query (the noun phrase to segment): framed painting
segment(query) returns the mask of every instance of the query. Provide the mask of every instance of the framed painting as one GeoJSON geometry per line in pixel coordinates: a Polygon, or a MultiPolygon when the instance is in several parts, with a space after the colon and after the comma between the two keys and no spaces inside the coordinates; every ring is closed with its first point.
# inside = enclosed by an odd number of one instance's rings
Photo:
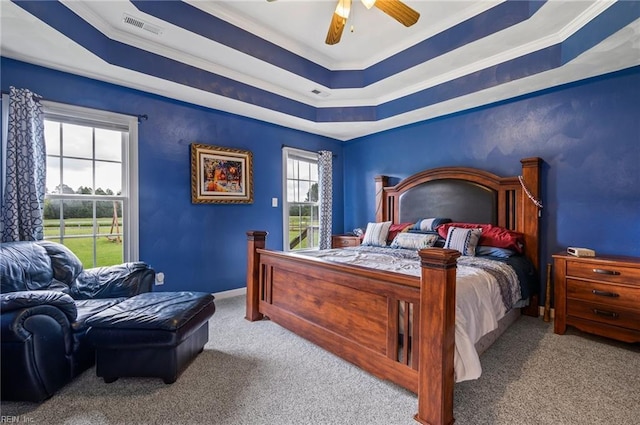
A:
{"type": "Polygon", "coordinates": [[[191,190],[193,203],[253,203],[253,182],[252,155],[250,151],[191,143],[191,190]]]}

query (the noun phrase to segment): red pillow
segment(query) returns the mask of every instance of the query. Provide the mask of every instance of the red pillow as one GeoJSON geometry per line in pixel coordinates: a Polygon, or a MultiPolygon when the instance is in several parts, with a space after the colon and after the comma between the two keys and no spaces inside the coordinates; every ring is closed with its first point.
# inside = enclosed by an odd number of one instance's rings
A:
{"type": "Polygon", "coordinates": [[[392,242],[399,232],[400,233],[405,230],[409,227],[413,226],[414,222],[410,223],[407,223],[391,224],[388,235],[387,240],[388,243],[392,242]]]}
{"type": "Polygon", "coordinates": [[[502,248],[511,249],[519,253],[523,253],[524,239],[523,234],[501,227],[488,224],[462,223],[448,223],[438,226],[437,230],[440,236],[446,239],[449,227],[470,228],[482,228],[482,233],[478,245],[490,246],[502,248]]]}

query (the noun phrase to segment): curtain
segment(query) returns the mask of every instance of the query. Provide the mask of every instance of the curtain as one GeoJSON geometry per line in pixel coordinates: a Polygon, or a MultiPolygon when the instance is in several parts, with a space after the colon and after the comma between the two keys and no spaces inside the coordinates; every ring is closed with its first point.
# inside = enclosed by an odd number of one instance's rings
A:
{"type": "Polygon", "coordinates": [[[8,120],[4,161],[4,186],[0,228],[2,235],[2,242],[25,240],[43,240],[43,213],[46,184],[46,153],[44,137],[44,120],[40,97],[28,90],[11,87],[9,95],[8,120]]]}
{"type": "Polygon", "coordinates": [[[332,161],[333,155],[331,151],[320,151],[319,154],[319,207],[319,249],[327,249],[331,248],[332,220],[332,161]]]}

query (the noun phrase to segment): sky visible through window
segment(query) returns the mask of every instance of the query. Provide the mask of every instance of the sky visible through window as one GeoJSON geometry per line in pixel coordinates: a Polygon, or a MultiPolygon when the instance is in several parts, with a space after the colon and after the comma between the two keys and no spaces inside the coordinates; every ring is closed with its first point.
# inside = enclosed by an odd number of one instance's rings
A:
{"type": "Polygon", "coordinates": [[[94,128],[87,126],[78,125],[45,120],[45,139],[47,154],[47,181],[46,185],[48,193],[56,193],[57,189],[61,183],[60,162],[60,155],[62,155],[62,183],[77,192],[80,187],[89,188],[95,190],[100,189],[110,194],[119,194],[122,189],[122,133],[118,131],[95,128],[95,144],[94,140],[94,128]],[[60,140],[62,136],[63,142],[61,147],[60,140]],[[95,168],[95,185],[94,182],[94,166],[95,168]]]}
{"type": "Polygon", "coordinates": [[[287,202],[313,202],[317,201],[310,193],[313,184],[317,185],[318,179],[318,168],[316,163],[292,158],[288,158],[287,163],[287,202]]]}

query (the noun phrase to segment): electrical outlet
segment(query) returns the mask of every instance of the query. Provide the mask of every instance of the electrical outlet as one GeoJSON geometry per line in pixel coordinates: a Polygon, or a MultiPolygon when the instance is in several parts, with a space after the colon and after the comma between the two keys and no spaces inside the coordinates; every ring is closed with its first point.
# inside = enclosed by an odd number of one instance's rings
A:
{"type": "Polygon", "coordinates": [[[157,272],[155,278],[155,284],[158,285],[163,285],[164,283],[164,277],[165,279],[164,273],[160,272],[157,272]]]}

